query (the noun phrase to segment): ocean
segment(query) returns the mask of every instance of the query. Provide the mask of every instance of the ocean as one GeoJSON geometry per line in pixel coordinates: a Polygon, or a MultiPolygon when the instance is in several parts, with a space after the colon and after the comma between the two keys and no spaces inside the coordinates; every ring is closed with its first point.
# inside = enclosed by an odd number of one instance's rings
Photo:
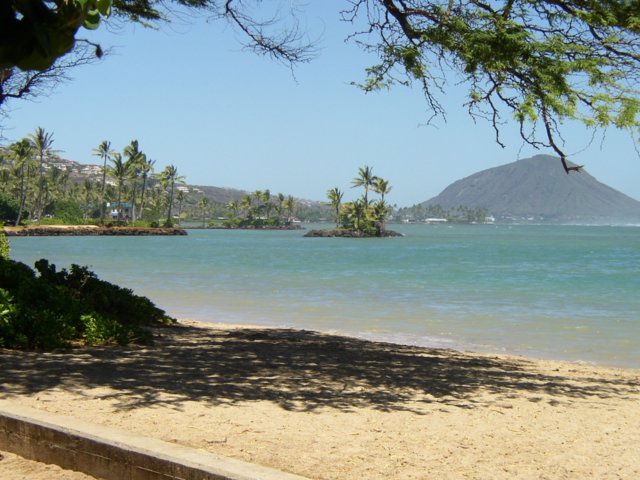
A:
{"type": "Polygon", "coordinates": [[[58,237],[10,238],[13,258],[31,265],[39,258],[47,258],[61,268],[74,264],[87,265],[102,278],[147,296],[173,316],[213,322],[240,323],[318,330],[398,343],[586,362],[640,369],[640,227],[499,225],[394,225],[390,227],[406,235],[400,238],[369,239],[303,238],[303,231],[190,230],[187,237],[58,237]]]}

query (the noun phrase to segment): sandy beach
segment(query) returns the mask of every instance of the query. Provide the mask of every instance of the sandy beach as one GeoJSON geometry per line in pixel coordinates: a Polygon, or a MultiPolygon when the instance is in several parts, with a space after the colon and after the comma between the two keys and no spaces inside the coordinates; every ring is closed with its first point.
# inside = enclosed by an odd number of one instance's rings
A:
{"type": "MultiPolygon", "coordinates": [[[[321,480],[338,479],[628,479],[640,477],[640,371],[609,368],[589,365],[405,346],[306,331],[208,324],[181,320],[179,326],[157,330],[157,342],[151,347],[83,348],[65,352],[40,353],[0,350],[0,398],[18,401],[23,405],[197,448],[321,480]]],[[[5,453],[0,468],[2,479],[39,478],[22,472],[19,459],[5,453]]],[[[41,479],[83,479],[52,471],[41,479]]]]}

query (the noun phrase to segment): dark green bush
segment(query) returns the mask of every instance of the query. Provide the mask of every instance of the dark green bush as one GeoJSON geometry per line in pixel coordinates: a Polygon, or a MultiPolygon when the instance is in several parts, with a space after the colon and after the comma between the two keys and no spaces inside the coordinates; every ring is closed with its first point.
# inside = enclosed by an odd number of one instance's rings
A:
{"type": "Polygon", "coordinates": [[[241,226],[241,219],[236,217],[232,218],[226,219],[223,221],[223,225],[228,228],[237,228],[241,226]]]}
{"type": "Polygon", "coordinates": [[[9,223],[10,222],[15,222],[18,212],[19,208],[19,204],[17,200],[11,196],[4,193],[0,193],[0,221],[9,223]]]}
{"type": "Polygon", "coordinates": [[[8,240],[6,235],[2,229],[2,223],[0,223],[0,257],[5,259],[9,258],[10,252],[10,244],[8,240]]]}
{"type": "Polygon", "coordinates": [[[35,263],[39,276],[25,264],[0,258],[0,347],[15,348],[37,348],[48,349],[67,346],[73,341],[80,341],[89,344],[121,343],[150,343],[151,337],[148,326],[171,323],[175,321],[145,297],[135,295],[132,291],[99,279],[85,267],[74,265],[68,270],[57,271],[55,266],[43,259],[35,263]]]}
{"type": "Polygon", "coordinates": [[[45,211],[45,213],[53,215],[57,219],[61,220],[66,224],[81,224],[83,219],[83,212],[80,204],[72,200],[57,200],[48,207],[45,211]]]}

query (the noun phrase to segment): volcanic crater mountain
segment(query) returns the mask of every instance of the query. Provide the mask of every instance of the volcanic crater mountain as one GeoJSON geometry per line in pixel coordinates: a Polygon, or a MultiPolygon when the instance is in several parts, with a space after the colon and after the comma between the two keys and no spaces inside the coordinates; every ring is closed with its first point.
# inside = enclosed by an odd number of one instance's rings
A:
{"type": "Polygon", "coordinates": [[[504,221],[529,221],[559,223],[623,223],[640,221],[640,202],[600,182],[583,170],[566,174],[561,165],[559,158],[546,155],[539,155],[516,161],[512,163],[481,171],[451,184],[437,196],[423,203],[424,206],[439,205],[446,209],[454,208],[460,206],[486,208],[496,219],[504,221]]]}

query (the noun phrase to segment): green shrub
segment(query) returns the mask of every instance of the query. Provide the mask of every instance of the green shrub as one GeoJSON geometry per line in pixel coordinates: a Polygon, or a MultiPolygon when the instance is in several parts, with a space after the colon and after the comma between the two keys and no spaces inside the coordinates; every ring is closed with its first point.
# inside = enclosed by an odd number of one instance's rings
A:
{"type": "Polygon", "coordinates": [[[8,343],[8,339],[16,337],[13,325],[13,320],[15,313],[15,303],[7,290],[0,288],[0,347],[4,347],[8,343]]]}
{"type": "Polygon", "coordinates": [[[236,217],[235,218],[231,218],[223,220],[223,225],[228,228],[238,228],[241,224],[241,219],[236,217]]]}
{"type": "MultiPolygon", "coordinates": [[[[35,225],[39,224],[40,225],[67,225],[66,221],[61,218],[51,217],[45,217],[36,222],[35,221],[30,223],[35,225]]],[[[25,222],[25,223],[29,223],[30,222],[25,222]]]]}
{"type": "Polygon", "coordinates": [[[18,201],[13,197],[4,193],[0,193],[0,221],[5,222],[15,222],[18,215],[19,205],[18,201]]]}
{"type": "Polygon", "coordinates": [[[53,215],[57,219],[61,220],[64,224],[81,224],[83,220],[83,212],[81,206],[76,202],[72,200],[58,200],[51,205],[46,209],[45,213],[53,215]]]}
{"type": "Polygon", "coordinates": [[[11,348],[37,348],[48,349],[67,346],[73,341],[80,341],[91,345],[113,343],[123,344],[132,343],[148,343],[152,340],[147,326],[169,323],[175,321],[145,297],[135,295],[132,291],[99,279],[85,267],[74,265],[68,270],[57,271],[54,265],[43,259],[35,263],[39,275],[22,263],[0,258],[0,346],[11,348]]]}
{"type": "Polygon", "coordinates": [[[147,228],[150,226],[150,222],[145,221],[141,220],[137,220],[131,224],[131,226],[136,227],[143,228],[147,228]]]}
{"type": "Polygon", "coordinates": [[[71,222],[63,218],[51,217],[46,216],[36,222],[31,222],[32,224],[41,225],[70,225],[68,224],[76,225],[96,225],[100,223],[100,218],[83,218],[77,219],[71,222]]]}
{"type": "Polygon", "coordinates": [[[147,330],[128,328],[115,320],[110,318],[106,318],[96,314],[91,314],[80,317],[85,327],[83,337],[85,344],[90,345],[111,344],[116,343],[119,345],[125,345],[129,343],[149,343],[150,339],[147,330]]]}
{"type": "MultiPolygon", "coordinates": [[[[10,254],[10,244],[6,235],[3,231],[0,230],[0,258],[7,259],[9,258],[10,254]]],[[[2,224],[0,224],[0,229],[2,228],[2,224]]]]}

